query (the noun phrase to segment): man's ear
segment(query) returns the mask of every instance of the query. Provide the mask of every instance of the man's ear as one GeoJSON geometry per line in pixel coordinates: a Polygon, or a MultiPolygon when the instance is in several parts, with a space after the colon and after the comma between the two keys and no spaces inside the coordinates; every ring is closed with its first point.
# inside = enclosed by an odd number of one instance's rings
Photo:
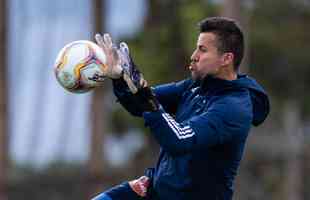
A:
{"type": "Polygon", "coordinates": [[[234,58],[234,54],[230,52],[226,52],[228,53],[224,53],[222,57],[223,65],[228,66],[232,64],[233,64],[234,58]]]}

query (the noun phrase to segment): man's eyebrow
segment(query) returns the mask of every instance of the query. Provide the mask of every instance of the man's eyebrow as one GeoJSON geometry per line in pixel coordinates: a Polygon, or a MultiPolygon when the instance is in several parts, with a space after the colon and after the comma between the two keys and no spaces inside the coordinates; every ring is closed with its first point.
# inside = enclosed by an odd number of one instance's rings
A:
{"type": "Polygon", "coordinates": [[[200,48],[207,49],[207,46],[201,44],[199,45],[198,46],[199,50],[200,48]]]}

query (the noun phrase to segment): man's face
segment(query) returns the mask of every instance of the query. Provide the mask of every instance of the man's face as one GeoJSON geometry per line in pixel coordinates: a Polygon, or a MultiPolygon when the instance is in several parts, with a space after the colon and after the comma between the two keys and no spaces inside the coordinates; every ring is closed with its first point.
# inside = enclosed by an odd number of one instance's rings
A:
{"type": "Polygon", "coordinates": [[[200,34],[197,41],[197,46],[191,57],[191,63],[189,67],[193,79],[195,80],[199,80],[203,79],[206,75],[212,75],[217,76],[220,72],[221,74],[221,69],[224,64],[223,61],[223,55],[219,52],[218,52],[216,35],[213,33],[207,32],[205,33],[200,33],[200,34]]]}

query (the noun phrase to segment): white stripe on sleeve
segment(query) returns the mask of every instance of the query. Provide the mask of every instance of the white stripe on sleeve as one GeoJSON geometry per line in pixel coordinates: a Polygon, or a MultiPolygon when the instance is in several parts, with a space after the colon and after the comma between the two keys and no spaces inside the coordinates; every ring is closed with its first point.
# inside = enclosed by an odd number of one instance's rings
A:
{"type": "Polygon", "coordinates": [[[181,127],[179,123],[174,120],[168,113],[162,113],[162,115],[165,120],[168,124],[169,126],[174,132],[178,138],[179,139],[185,139],[193,136],[195,133],[190,126],[186,125],[188,126],[181,127]]]}

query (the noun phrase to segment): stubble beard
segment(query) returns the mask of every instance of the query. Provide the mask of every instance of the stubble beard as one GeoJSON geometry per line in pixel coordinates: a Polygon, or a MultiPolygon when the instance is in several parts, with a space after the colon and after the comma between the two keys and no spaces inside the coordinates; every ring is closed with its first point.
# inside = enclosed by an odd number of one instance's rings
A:
{"type": "Polygon", "coordinates": [[[192,80],[197,81],[199,81],[203,79],[203,77],[200,77],[202,76],[194,72],[191,72],[191,76],[192,80]]]}

